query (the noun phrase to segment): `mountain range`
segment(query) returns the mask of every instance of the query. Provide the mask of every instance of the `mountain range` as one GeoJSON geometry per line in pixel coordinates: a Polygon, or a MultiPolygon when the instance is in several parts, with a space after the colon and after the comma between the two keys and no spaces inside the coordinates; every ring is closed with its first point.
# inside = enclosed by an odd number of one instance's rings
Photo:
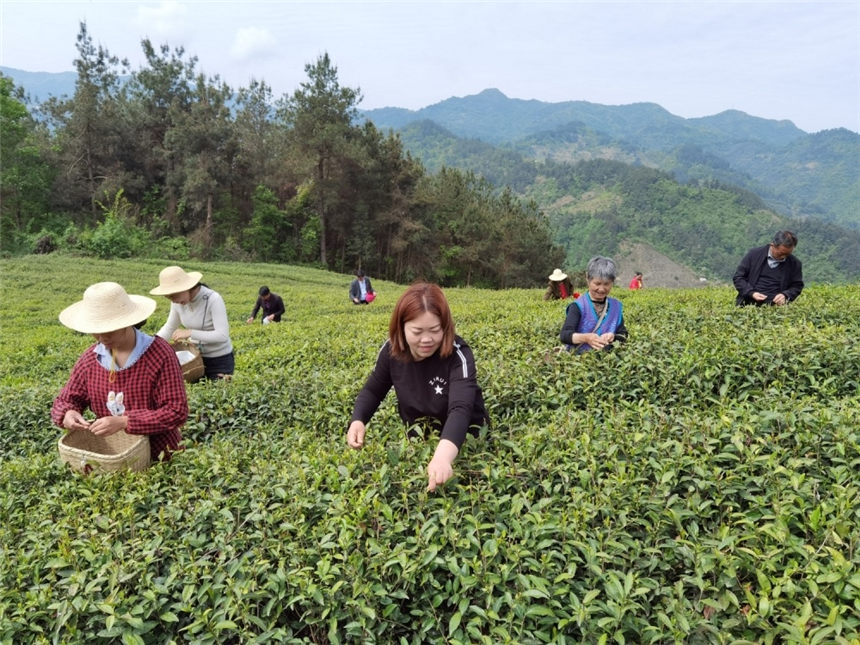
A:
{"type": "MultiPolygon", "coordinates": [[[[438,136],[480,141],[499,148],[501,152],[513,152],[526,159],[574,162],[587,159],[601,158],[665,170],[681,182],[709,179],[739,186],[760,196],[777,211],[791,217],[812,217],[860,230],[860,134],[842,128],[808,134],[787,120],[768,120],[731,109],[708,117],[686,119],[672,114],[654,102],[609,106],[583,101],[547,102],[509,98],[497,89],[488,89],[475,95],[451,98],[417,110],[392,107],[362,111],[379,129],[400,131],[408,149],[432,169],[441,165],[463,167],[462,158],[435,157],[425,148],[428,131],[418,123],[428,121],[442,127],[438,136]]],[[[0,66],[0,72],[14,80],[37,103],[51,96],[74,95],[76,72],[51,73],[26,71],[0,66]]]]}
{"type": "Polygon", "coordinates": [[[707,117],[684,119],[653,103],[610,106],[578,101],[553,103],[509,98],[497,89],[488,89],[476,95],[451,98],[418,110],[387,108],[362,111],[362,115],[381,129],[399,131],[407,148],[431,168],[443,165],[463,167],[462,150],[446,145],[452,155],[438,154],[441,142],[452,137],[470,142],[466,147],[475,148],[476,141],[487,145],[486,154],[514,153],[525,160],[571,162],[600,158],[665,170],[679,181],[714,180],[752,191],[777,211],[789,217],[812,217],[860,230],[860,134],[842,128],[809,134],[785,120],[770,120],[731,110],[707,117]],[[432,124],[439,126],[437,143],[429,134],[432,124]]]}
{"type": "MultiPolygon", "coordinates": [[[[650,286],[693,286],[707,280],[728,281],[743,248],[762,243],[777,228],[791,228],[801,233],[804,257],[810,259],[810,276],[818,281],[857,280],[860,270],[860,135],[844,128],[808,134],[789,121],[770,120],[731,110],[707,117],[684,119],[651,102],[611,107],[579,100],[555,103],[509,98],[494,88],[472,96],[454,97],[415,111],[393,107],[359,112],[383,131],[395,130],[407,150],[431,171],[449,167],[474,172],[495,185],[534,201],[546,214],[558,235],[556,241],[567,250],[567,267],[578,267],[596,251],[614,255],[624,275],[643,268],[650,286]]],[[[73,95],[77,76],[74,72],[54,74],[0,68],[37,103],[51,96],[73,95]]]]}
{"type": "Polygon", "coordinates": [[[0,73],[12,79],[16,86],[23,88],[31,103],[39,103],[51,97],[73,97],[78,76],[76,72],[62,72],[58,73],[42,72],[34,72],[0,66],[0,73]]]}

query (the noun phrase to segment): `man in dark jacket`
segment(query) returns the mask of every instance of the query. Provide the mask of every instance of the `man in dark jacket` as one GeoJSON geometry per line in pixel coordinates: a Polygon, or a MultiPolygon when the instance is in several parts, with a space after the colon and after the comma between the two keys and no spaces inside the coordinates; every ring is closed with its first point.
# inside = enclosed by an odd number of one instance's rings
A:
{"type": "Polygon", "coordinates": [[[797,236],[792,231],[779,231],[774,236],[772,242],[768,245],[751,249],[740,262],[733,277],[733,283],[738,292],[736,303],[739,307],[751,304],[758,306],[768,304],[780,306],[796,299],[800,294],[804,286],[801,261],[792,255],[797,243],[797,236]]]}
{"type": "Polygon", "coordinates": [[[285,306],[283,300],[279,295],[274,293],[266,286],[262,286],[259,290],[259,295],[250,317],[246,320],[249,324],[253,322],[258,312],[261,308],[263,312],[262,323],[267,324],[273,322],[280,322],[283,314],[285,313],[285,306]]]}
{"type": "Polygon", "coordinates": [[[350,285],[349,296],[352,302],[357,305],[368,304],[375,298],[375,293],[372,287],[370,279],[366,277],[364,271],[360,269],[355,272],[355,278],[350,285]]]}

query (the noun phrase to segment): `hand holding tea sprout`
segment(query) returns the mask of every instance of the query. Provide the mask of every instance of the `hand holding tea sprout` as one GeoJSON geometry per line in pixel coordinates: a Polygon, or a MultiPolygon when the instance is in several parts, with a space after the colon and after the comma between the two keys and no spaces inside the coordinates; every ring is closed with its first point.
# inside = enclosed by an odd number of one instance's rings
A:
{"type": "Polygon", "coordinates": [[[171,336],[171,340],[175,342],[176,341],[190,339],[192,334],[192,330],[188,329],[176,329],[171,336]]]}
{"type": "Polygon", "coordinates": [[[66,411],[66,412],[63,418],[62,426],[66,429],[71,430],[89,430],[91,422],[85,419],[81,413],[78,410],[70,409],[66,411]]]}
{"type": "Polygon", "coordinates": [[[108,436],[127,429],[128,421],[128,416],[108,416],[97,419],[90,424],[89,429],[94,435],[101,436],[108,436]]]}
{"type": "Polygon", "coordinates": [[[428,491],[435,491],[436,487],[443,484],[453,477],[454,473],[452,464],[459,451],[456,445],[452,442],[442,438],[437,446],[433,457],[427,467],[428,479],[428,491]]]}
{"type": "Polygon", "coordinates": [[[350,424],[347,435],[347,441],[349,446],[354,449],[359,449],[363,448],[366,429],[366,425],[357,419],[350,424]]]}
{"type": "Polygon", "coordinates": [[[611,344],[615,339],[615,334],[611,332],[607,332],[602,334],[593,333],[583,334],[579,335],[583,342],[593,348],[600,350],[611,344]]]}

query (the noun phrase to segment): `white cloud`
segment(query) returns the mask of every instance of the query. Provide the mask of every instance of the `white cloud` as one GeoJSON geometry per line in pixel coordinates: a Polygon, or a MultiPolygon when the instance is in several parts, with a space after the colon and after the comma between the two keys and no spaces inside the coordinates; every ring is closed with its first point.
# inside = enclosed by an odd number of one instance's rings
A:
{"type": "Polygon", "coordinates": [[[169,40],[183,35],[186,31],[186,26],[189,13],[187,5],[171,0],[164,0],[158,5],[139,5],[137,11],[137,21],[141,28],[147,32],[150,37],[159,41],[165,39],[169,40]]]}
{"type": "Polygon", "coordinates": [[[257,58],[264,58],[269,54],[274,52],[276,45],[276,40],[272,33],[266,29],[254,27],[246,27],[238,30],[230,50],[231,57],[239,61],[246,61],[257,58]]]}

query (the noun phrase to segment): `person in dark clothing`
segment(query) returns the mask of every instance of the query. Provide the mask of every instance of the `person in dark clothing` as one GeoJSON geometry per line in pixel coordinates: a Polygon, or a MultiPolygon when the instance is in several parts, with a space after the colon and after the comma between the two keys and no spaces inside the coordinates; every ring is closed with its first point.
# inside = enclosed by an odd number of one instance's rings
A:
{"type": "Polygon", "coordinates": [[[283,299],[277,294],[271,292],[267,286],[261,286],[259,290],[259,295],[251,315],[247,320],[248,325],[253,322],[259,310],[262,308],[263,316],[261,320],[262,324],[267,324],[273,322],[280,322],[285,310],[283,299]]]}
{"type": "Polygon", "coordinates": [[[448,304],[440,287],[430,283],[417,283],[408,288],[398,301],[390,319],[389,336],[378,354],[375,366],[356,400],[347,433],[347,444],[355,450],[364,446],[366,425],[393,385],[397,397],[399,414],[405,423],[411,424],[424,417],[434,419],[441,427],[441,436],[433,457],[427,467],[428,490],[432,491],[453,477],[453,463],[468,433],[478,436],[479,427],[491,425],[481,390],[477,382],[474,358],[469,346],[456,335],[448,304]]]}
{"type": "Polygon", "coordinates": [[[752,304],[758,306],[767,304],[781,306],[796,299],[800,294],[804,286],[801,261],[792,255],[797,243],[797,236],[792,231],[779,231],[774,236],[771,244],[751,249],[742,259],[733,276],[733,283],[738,292],[735,305],[742,306],[752,304]]]}
{"type": "Polygon", "coordinates": [[[352,302],[357,305],[368,304],[374,300],[376,295],[372,287],[370,279],[366,277],[364,271],[360,269],[355,272],[355,278],[350,285],[349,296],[352,302]]]}

